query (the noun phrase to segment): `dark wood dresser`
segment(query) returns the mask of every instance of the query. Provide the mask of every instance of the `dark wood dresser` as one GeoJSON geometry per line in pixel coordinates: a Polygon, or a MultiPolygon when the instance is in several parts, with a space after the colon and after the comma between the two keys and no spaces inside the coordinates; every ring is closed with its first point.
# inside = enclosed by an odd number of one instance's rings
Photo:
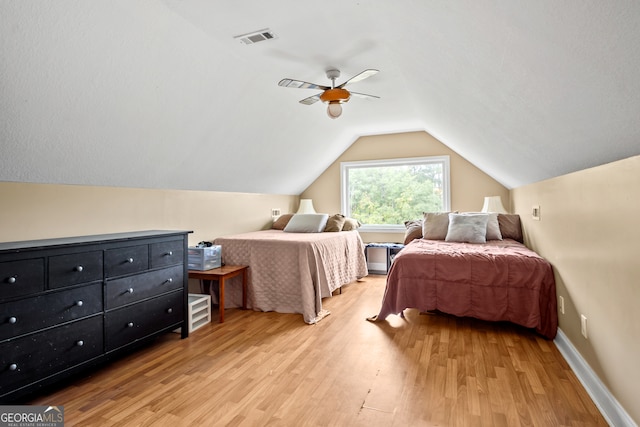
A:
{"type": "Polygon", "coordinates": [[[0,403],[15,401],[36,390],[115,357],[163,333],[180,328],[182,338],[188,337],[187,308],[188,299],[187,240],[188,231],[155,231],[146,231],[6,243],[0,243],[0,403]]]}

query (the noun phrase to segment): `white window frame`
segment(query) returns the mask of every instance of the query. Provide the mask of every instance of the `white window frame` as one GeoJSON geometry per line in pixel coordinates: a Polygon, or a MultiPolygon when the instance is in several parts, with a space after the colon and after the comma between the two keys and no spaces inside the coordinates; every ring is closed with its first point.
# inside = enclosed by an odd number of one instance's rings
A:
{"type": "MultiPolygon", "coordinates": [[[[442,156],[417,157],[411,158],[385,159],[343,162],[340,163],[341,197],[341,210],[347,217],[351,216],[348,190],[349,188],[349,170],[355,168],[385,166],[394,166],[418,164],[433,163],[443,164],[443,211],[450,211],[450,158],[447,154],[442,156]]],[[[388,224],[363,224],[359,230],[365,232],[374,232],[405,233],[405,228],[403,224],[394,225],[388,224]]],[[[418,219],[416,218],[407,218],[406,220],[418,219]]]]}

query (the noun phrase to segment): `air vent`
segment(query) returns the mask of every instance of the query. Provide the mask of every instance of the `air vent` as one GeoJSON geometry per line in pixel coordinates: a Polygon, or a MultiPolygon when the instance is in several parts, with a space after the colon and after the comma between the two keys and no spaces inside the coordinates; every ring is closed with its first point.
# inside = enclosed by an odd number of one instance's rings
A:
{"type": "Polygon", "coordinates": [[[250,33],[236,36],[233,38],[240,40],[244,44],[248,45],[253,44],[260,42],[277,38],[277,37],[269,28],[250,33]]]}

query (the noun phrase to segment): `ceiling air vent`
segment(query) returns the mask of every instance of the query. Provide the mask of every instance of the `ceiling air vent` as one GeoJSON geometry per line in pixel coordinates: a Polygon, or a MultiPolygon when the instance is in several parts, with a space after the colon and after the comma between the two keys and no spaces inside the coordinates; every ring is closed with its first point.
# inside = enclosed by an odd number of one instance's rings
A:
{"type": "Polygon", "coordinates": [[[244,44],[248,45],[260,42],[277,38],[277,37],[269,28],[250,33],[236,36],[233,38],[240,40],[244,44]]]}

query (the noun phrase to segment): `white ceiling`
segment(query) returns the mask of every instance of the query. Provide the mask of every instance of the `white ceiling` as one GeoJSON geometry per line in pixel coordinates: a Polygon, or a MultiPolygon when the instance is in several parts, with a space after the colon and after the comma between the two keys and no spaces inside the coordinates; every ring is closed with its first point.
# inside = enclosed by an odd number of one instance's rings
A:
{"type": "Polygon", "coordinates": [[[10,181],[287,194],[299,194],[360,135],[425,130],[511,189],[519,186],[640,153],[640,3],[636,0],[511,1],[341,0],[310,1],[150,0],[0,0],[0,181],[10,181]],[[335,67],[342,71],[341,82],[369,67],[381,72],[347,88],[382,97],[378,100],[351,99],[338,120],[329,119],[321,102],[308,106],[297,103],[318,91],[278,87],[278,81],[286,77],[328,85],[324,70],[335,67]],[[269,27],[278,39],[243,46],[234,36],[269,27]]]}

